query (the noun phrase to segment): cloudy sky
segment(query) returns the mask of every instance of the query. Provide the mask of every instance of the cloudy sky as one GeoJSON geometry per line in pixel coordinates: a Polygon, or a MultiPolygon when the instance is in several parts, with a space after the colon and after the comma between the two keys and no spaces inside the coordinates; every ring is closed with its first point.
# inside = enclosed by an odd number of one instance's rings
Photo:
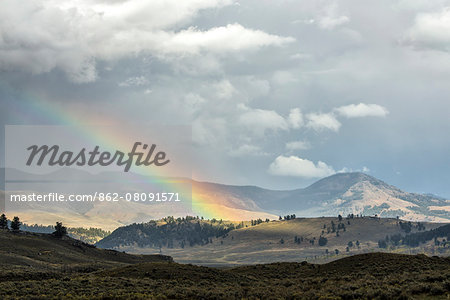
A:
{"type": "Polygon", "coordinates": [[[0,116],[2,124],[64,124],[64,118],[57,118],[45,110],[66,111],[82,122],[89,120],[112,120],[146,126],[151,123],[192,125],[195,160],[194,179],[234,184],[248,184],[277,189],[303,187],[322,177],[344,171],[363,171],[408,191],[433,193],[450,198],[450,136],[450,1],[416,0],[392,1],[287,1],[179,0],[79,1],[44,0],[26,1],[0,0],[0,116]]]}

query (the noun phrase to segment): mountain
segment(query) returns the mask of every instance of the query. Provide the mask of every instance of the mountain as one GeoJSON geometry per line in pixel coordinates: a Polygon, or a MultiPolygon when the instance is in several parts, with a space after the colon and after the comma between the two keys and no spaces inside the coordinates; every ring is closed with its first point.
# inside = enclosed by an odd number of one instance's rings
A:
{"type": "Polygon", "coordinates": [[[413,221],[429,221],[446,222],[450,220],[450,204],[448,200],[433,196],[405,192],[380,180],[366,174],[360,173],[342,173],[325,178],[317,182],[306,188],[295,191],[288,197],[280,200],[295,207],[294,211],[301,212],[300,215],[330,215],[338,213],[345,215],[352,213],[356,214],[371,215],[376,215],[384,217],[394,217],[398,216],[403,219],[413,221]]]}
{"type": "MultiPolygon", "coordinates": [[[[431,194],[418,194],[405,192],[378,179],[363,173],[340,173],[322,179],[305,188],[280,191],[266,189],[254,186],[236,186],[183,179],[188,187],[185,192],[192,196],[193,201],[187,205],[167,205],[167,203],[146,203],[121,200],[113,203],[96,201],[79,203],[68,202],[47,204],[35,202],[20,202],[7,205],[7,214],[18,215],[28,224],[37,224],[52,225],[58,220],[71,227],[93,227],[111,230],[124,225],[147,222],[170,215],[177,217],[191,215],[228,220],[275,219],[280,215],[293,214],[304,217],[331,216],[352,214],[375,215],[386,217],[400,217],[405,220],[446,222],[450,220],[450,201],[431,194]]],[[[7,169],[5,173],[10,190],[33,192],[33,188],[38,190],[45,184],[50,190],[63,192],[69,190],[73,193],[116,192],[123,193],[130,192],[134,193],[149,192],[162,187],[149,181],[148,177],[138,174],[128,174],[130,180],[123,180],[123,173],[112,172],[96,174],[65,168],[49,174],[41,175],[29,174],[15,170],[7,169]]],[[[0,191],[0,197],[5,197],[4,193],[0,191]]],[[[162,180],[171,180],[169,177],[162,180]]]]}
{"type": "MultiPolygon", "coordinates": [[[[18,215],[24,223],[32,224],[54,225],[57,220],[70,227],[99,228],[106,230],[113,230],[121,226],[136,223],[140,223],[169,216],[177,216],[196,215],[231,220],[247,220],[261,218],[277,219],[276,215],[266,212],[259,208],[253,200],[241,197],[239,193],[228,193],[226,188],[230,186],[197,182],[189,179],[178,178],[150,177],[136,173],[106,172],[94,174],[79,169],[63,168],[49,174],[32,174],[14,169],[5,169],[6,188],[12,193],[30,195],[34,192],[44,194],[51,192],[60,194],[93,195],[97,192],[102,193],[117,193],[122,196],[126,194],[160,192],[176,192],[180,185],[174,186],[159,182],[183,181],[183,190],[186,196],[181,200],[188,200],[184,203],[143,202],[127,201],[123,199],[113,202],[103,201],[69,202],[6,202],[6,211],[8,216],[18,215]]],[[[0,204],[7,196],[4,191],[0,191],[0,204]]],[[[241,191],[241,186],[235,188],[241,191]]]]}
{"type": "MultiPolygon", "coordinates": [[[[450,201],[430,194],[419,194],[405,192],[376,178],[363,173],[356,172],[354,173],[340,173],[324,178],[305,188],[287,191],[277,191],[248,186],[228,186],[209,183],[197,183],[197,187],[201,190],[216,191],[222,199],[239,199],[252,204],[247,209],[255,208],[277,215],[294,214],[304,217],[345,215],[350,214],[376,215],[384,217],[400,217],[405,220],[446,222],[450,221],[450,201]]],[[[242,205],[228,200],[228,205],[242,205]]]]}

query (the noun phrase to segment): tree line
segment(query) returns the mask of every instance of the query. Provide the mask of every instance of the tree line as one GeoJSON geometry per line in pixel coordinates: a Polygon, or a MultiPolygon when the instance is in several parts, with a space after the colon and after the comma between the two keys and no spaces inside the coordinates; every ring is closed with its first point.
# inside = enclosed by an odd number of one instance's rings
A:
{"type": "Polygon", "coordinates": [[[104,239],[97,243],[98,247],[111,248],[122,246],[154,247],[181,248],[188,246],[203,245],[208,244],[213,242],[213,238],[225,237],[230,231],[239,227],[230,222],[225,222],[221,220],[206,220],[195,217],[189,216],[181,218],[175,218],[170,216],[158,221],[150,221],[146,223],[136,223],[126,226],[117,229],[104,239]]]}
{"type": "MultiPolygon", "coordinates": [[[[10,230],[15,233],[21,232],[20,231],[20,229],[22,225],[23,225],[18,216],[14,216],[12,221],[9,221],[4,213],[0,216],[0,229],[5,230],[10,230]]],[[[62,237],[67,235],[67,228],[61,224],[63,223],[61,222],[56,222],[55,228],[54,226],[55,231],[51,233],[56,237],[62,238],[62,237]]]]}
{"type": "MultiPolygon", "coordinates": [[[[450,224],[449,224],[433,229],[426,231],[422,231],[414,233],[410,233],[403,236],[399,234],[388,236],[383,240],[379,240],[378,243],[379,248],[386,248],[390,245],[397,246],[402,245],[406,245],[412,247],[417,247],[422,243],[426,243],[434,239],[437,245],[437,238],[441,237],[445,237],[448,241],[450,237],[450,224]]],[[[425,228],[422,223],[422,225],[418,225],[420,229],[425,228]]],[[[406,225],[408,229],[409,233],[410,231],[409,225],[406,225]]],[[[402,224],[407,224],[406,222],[402,224]]],[[[404,229],[404,227],[401,228],[404,229]]]]}

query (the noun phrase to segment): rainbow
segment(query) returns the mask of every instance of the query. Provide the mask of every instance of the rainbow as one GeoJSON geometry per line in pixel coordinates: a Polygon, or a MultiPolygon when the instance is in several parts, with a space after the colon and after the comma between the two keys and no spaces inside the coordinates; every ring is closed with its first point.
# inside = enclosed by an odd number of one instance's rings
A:
{"type": "MultiPolygon", "coordinates": [[[[23,120],[21,125],[51,125],[61,125],[70,126],[78,134],[103,148],[112,149],[121,149],[130,144],[129,134],[127,134],[127,130],[115,131],[107,130],[108,126],[113,125],[115,129],[120,128],[125,128],[124,123],[114,119],[101,117],[92,112],[80,111],[65,109],[59,104],[46,99],[37,95],[31,95],[23,91],[18,92],[0,83],[2,89],[10,94],[14,99],[10,103],[11,114],[18,115],[23,120]]],[[[191,194],[192,203],[191,212],[195,215],[211,218],[234,220],[242,219],[243,215],[237,215],[237,210],[233,209],[217,204],[217,199],[212,195],[204,193],[197,193],[194,183],[191,191],[183,191],[191,194]]],[[[145,168],[143,174],[150,181],[154,183],[154,177],[166,177],[162,169],[158,167],[158,173],[155,172],[156,168],[145,168]]],[[[180,187],[172,180],[158,180],[156,184],[160,185],[161,190],[172,191],[180,187]]]]}

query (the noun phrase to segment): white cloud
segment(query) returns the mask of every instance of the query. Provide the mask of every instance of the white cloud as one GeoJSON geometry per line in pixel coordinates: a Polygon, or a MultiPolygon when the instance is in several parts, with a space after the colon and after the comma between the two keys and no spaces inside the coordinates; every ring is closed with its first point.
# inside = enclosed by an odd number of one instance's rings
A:
{"type": "Polygon", "coordinates": [[[227,80],[223,80],[214,84],[213,85],[216,91],[216,94],[218,98],[225,99],[231,98],[236,92],[236,90],[231,83],[227,80]]]}
{"type": "Polygon", "coordinates": [[[311,146],[309,142],[305,141],[294,141],[286,143],[286,149],[290,151],[301,150],[305,150],[310,148],[311,146]]]}
{"type": "Polygon", "coordinates": [[[419,48],[428,48],[446,51],[450,51],[450,7],[446,7],[439,12],[431,13],[421,13],[416,16],[414,24],[410,30],[406,39],[407,42],[419,48]]]}
{"type": "Polygon", "coordinates": [[[267,153],[263,151],[260,147],[252,145],[250,145],[244,144],[246,145],[242,145],[236,149],[233,149],[229,151],[229,155],[233,157],[253,156],[263,156],[268,155],[267,153]]]}
{"type": "Polygon", "coordinates": [[[349,16],[344,15],[340,15],[338,11],[338,7],[337,2],[333,2],[333,3],[325,8],[323,14],[318,18],[317,22],[320,28],[328,30],[334,29],[334,28],[349,22],[350,20],[349,16]]]}
{"type": "Polygon", "coordinates": [[[300,158],[296,156],[278,156],[271,164],[269,167],[269,173],[273,175],[284,176],[291,176],[309,178],[317,178],[329,176],[336,173],[332,167],[323,162],[319,161],[315,164],[315,163],[309,160],[300,158]]]}
{"type": "Polygon", "coordinates": [[[271,110],[255,109],[248,109],[248,110],[242,114],[239,118],[239,123],[246,128],[251,131],[260,136],[264,135],[267,130],[287,130],[289,127],[287,121],[281,116],[276,112],[271,110]]]}
{"type": "Polygon", "coordinates": [[[203,146],[206,145],[211,146],[220,145],[222,141],[226,135],[227,131],[226,122],[223,118],[199,118],[195,119],[192,123],[192,137],[194,144],[203,146]]]}
{"type": "Polygon", "coordinates": [[[308,121],[306,125],[309,128],[311,128],[317,131],[321,131],[325,129],[331,130],[336,132],[340,130],[341,124],[335,117],[332,113],[320,114],[322,113],[311,113],[306,116],[306,117],[308,121]]]}
{"type": "Polygon", "coordinates": [[[358,169],[354,170],[350,168],[345,167],[338,171],[337,173],[341,173],[356,172],[360,172],[369,173],[370,171],[371,170],[367,167],[365,165],[362,169],[358,169]]]}
{"type": "Polygon", "coordinates": [[[149,84],[149,82],[147,78],[143,76],[140,76],[136,77],[132,77],[128,78],[124,81],[120,83],[119,82],[119,86],[124,87],[135,87],[144,86],[149,84]]]}
{"type": "Polygon", "coordinates": [[[294,20],[290,23],[293,24],[314,24],[315,22],[315,20],[313,19],[296,19],[298,20],[294,20]]]}
{"type": "Polygon", "coordinates": [[[239,51],[239,50],[256,48],[273,45],[280,46],[295,41],[290,37],[284,37],[268,34],[260,30],[247,29],[239,24],[230,24],[226,26],[217,27],[204,31],[200,31],[193,27],[183,31],[176,33],[167,34],[161,46],[162,53],[197,53],[201,50],[206,50],[221,53],[231,51],[239,51]]]}
{"type": "Polygon", "coordinates": [[[240,76],[235,83],[238,88],[245,98],[244,100],[250,100],[261,97],[267,97],[271,89],[270,84],[268,80],[260,79],[253,76],[240,76]]]}
{"type": "Polygon", "coordinates": [[[298,52],[300,53],[296,53],[290,56],[291,59],[296,60],[307,60],[312,58],[313,56],[310,54],[304,53],[298,52]]]}
{"type": "Polygon", "coordinates": [[[291,127],[295,129],[297,129],[303,126],[304,121],[303,120],[303,116],[300,109],[298,108],[293,108],[295,109],[291,109],[288,118],[288,122],[291,127]]]}
{"type": "Polygon", "coordinates": [[[347,118],[370,117],[368,116],[377,117],[385,117],[389,112],[385,107],[375,104],[368,104],[361,103],[357,104],[353,104],[339,107],[335,109],[339,114],[347,118]]]}
{"type": "Polygon", "coordinates": [[[97,79],[96,60],[112,61],[141,54],[149,54],[162,58],[210,53],[221,54],[269,46],[281,46],[295,39],[288,37],[282,37],[266,33],[260,30],[248,29],[238,24],[234,24],[202,30],[192,27],[179,31],[180,26],[188,24],[201,10],[229,5],[233,1],[223,0],[151,1],[133,0],[118,2],[62,1],[32,1],[20,2],[9,0],[3,0],[1,4],[0,17],[0,70],[21,70],[37,74],[51,71],[56,68],[64,71],[70,79],[76,82],[89,82],[97,79]]]}
{"type": "Polygon", "coordinates": [[[346,16],[339,16],[335,17],[329,16],[322,17],[324,18],[319,19],[319,26],[323,29],[332,29],[338,26],[349,22],[350,19],[346,16]]]}
{"type": "Polygon", "coordinates": [[[349,17],[339,12],[338,1],[327,1],[331,3],[325,4],[318,0],[320,11],[312,12],[313,16],[306,18],[298,19],[291,21],[291,24],[312,25],[316,25],[320,28],[326,30],[331,30],[337,27],[347,23],[351,20],[349,17]]]}
{"type": "Polygon", "coordinates": [[[254,132],[257,135],[262,136],[268,130],[289,130],[290,128],[297,129],[303,126],[304,122],[303,120],[303,116],[299,108],[295,108],[291,109],[289,114],[287,118],[284,118],[275,111],[271,110],[256,109],[252,109],[244,105],[239,105],[240,109],[244,111],[239,117],[239,124],[254,132]]]}
{"type": "Polygon", "coordinates": [[[200,110],[206,101],[206,99],[205,99],[199,95],[194,93],[188,93],[184,98],[184,104],[185,112],[189,114],[193,114],[200,110]]]}
{"type": "Polygon", "coordinates": [[[285,85],[289,84],[294,83],[298,80],[292,73],[293,72],[285,71],[275,71],[272,77],[272,82],[273,82],[278,85],[285,85]]]}

